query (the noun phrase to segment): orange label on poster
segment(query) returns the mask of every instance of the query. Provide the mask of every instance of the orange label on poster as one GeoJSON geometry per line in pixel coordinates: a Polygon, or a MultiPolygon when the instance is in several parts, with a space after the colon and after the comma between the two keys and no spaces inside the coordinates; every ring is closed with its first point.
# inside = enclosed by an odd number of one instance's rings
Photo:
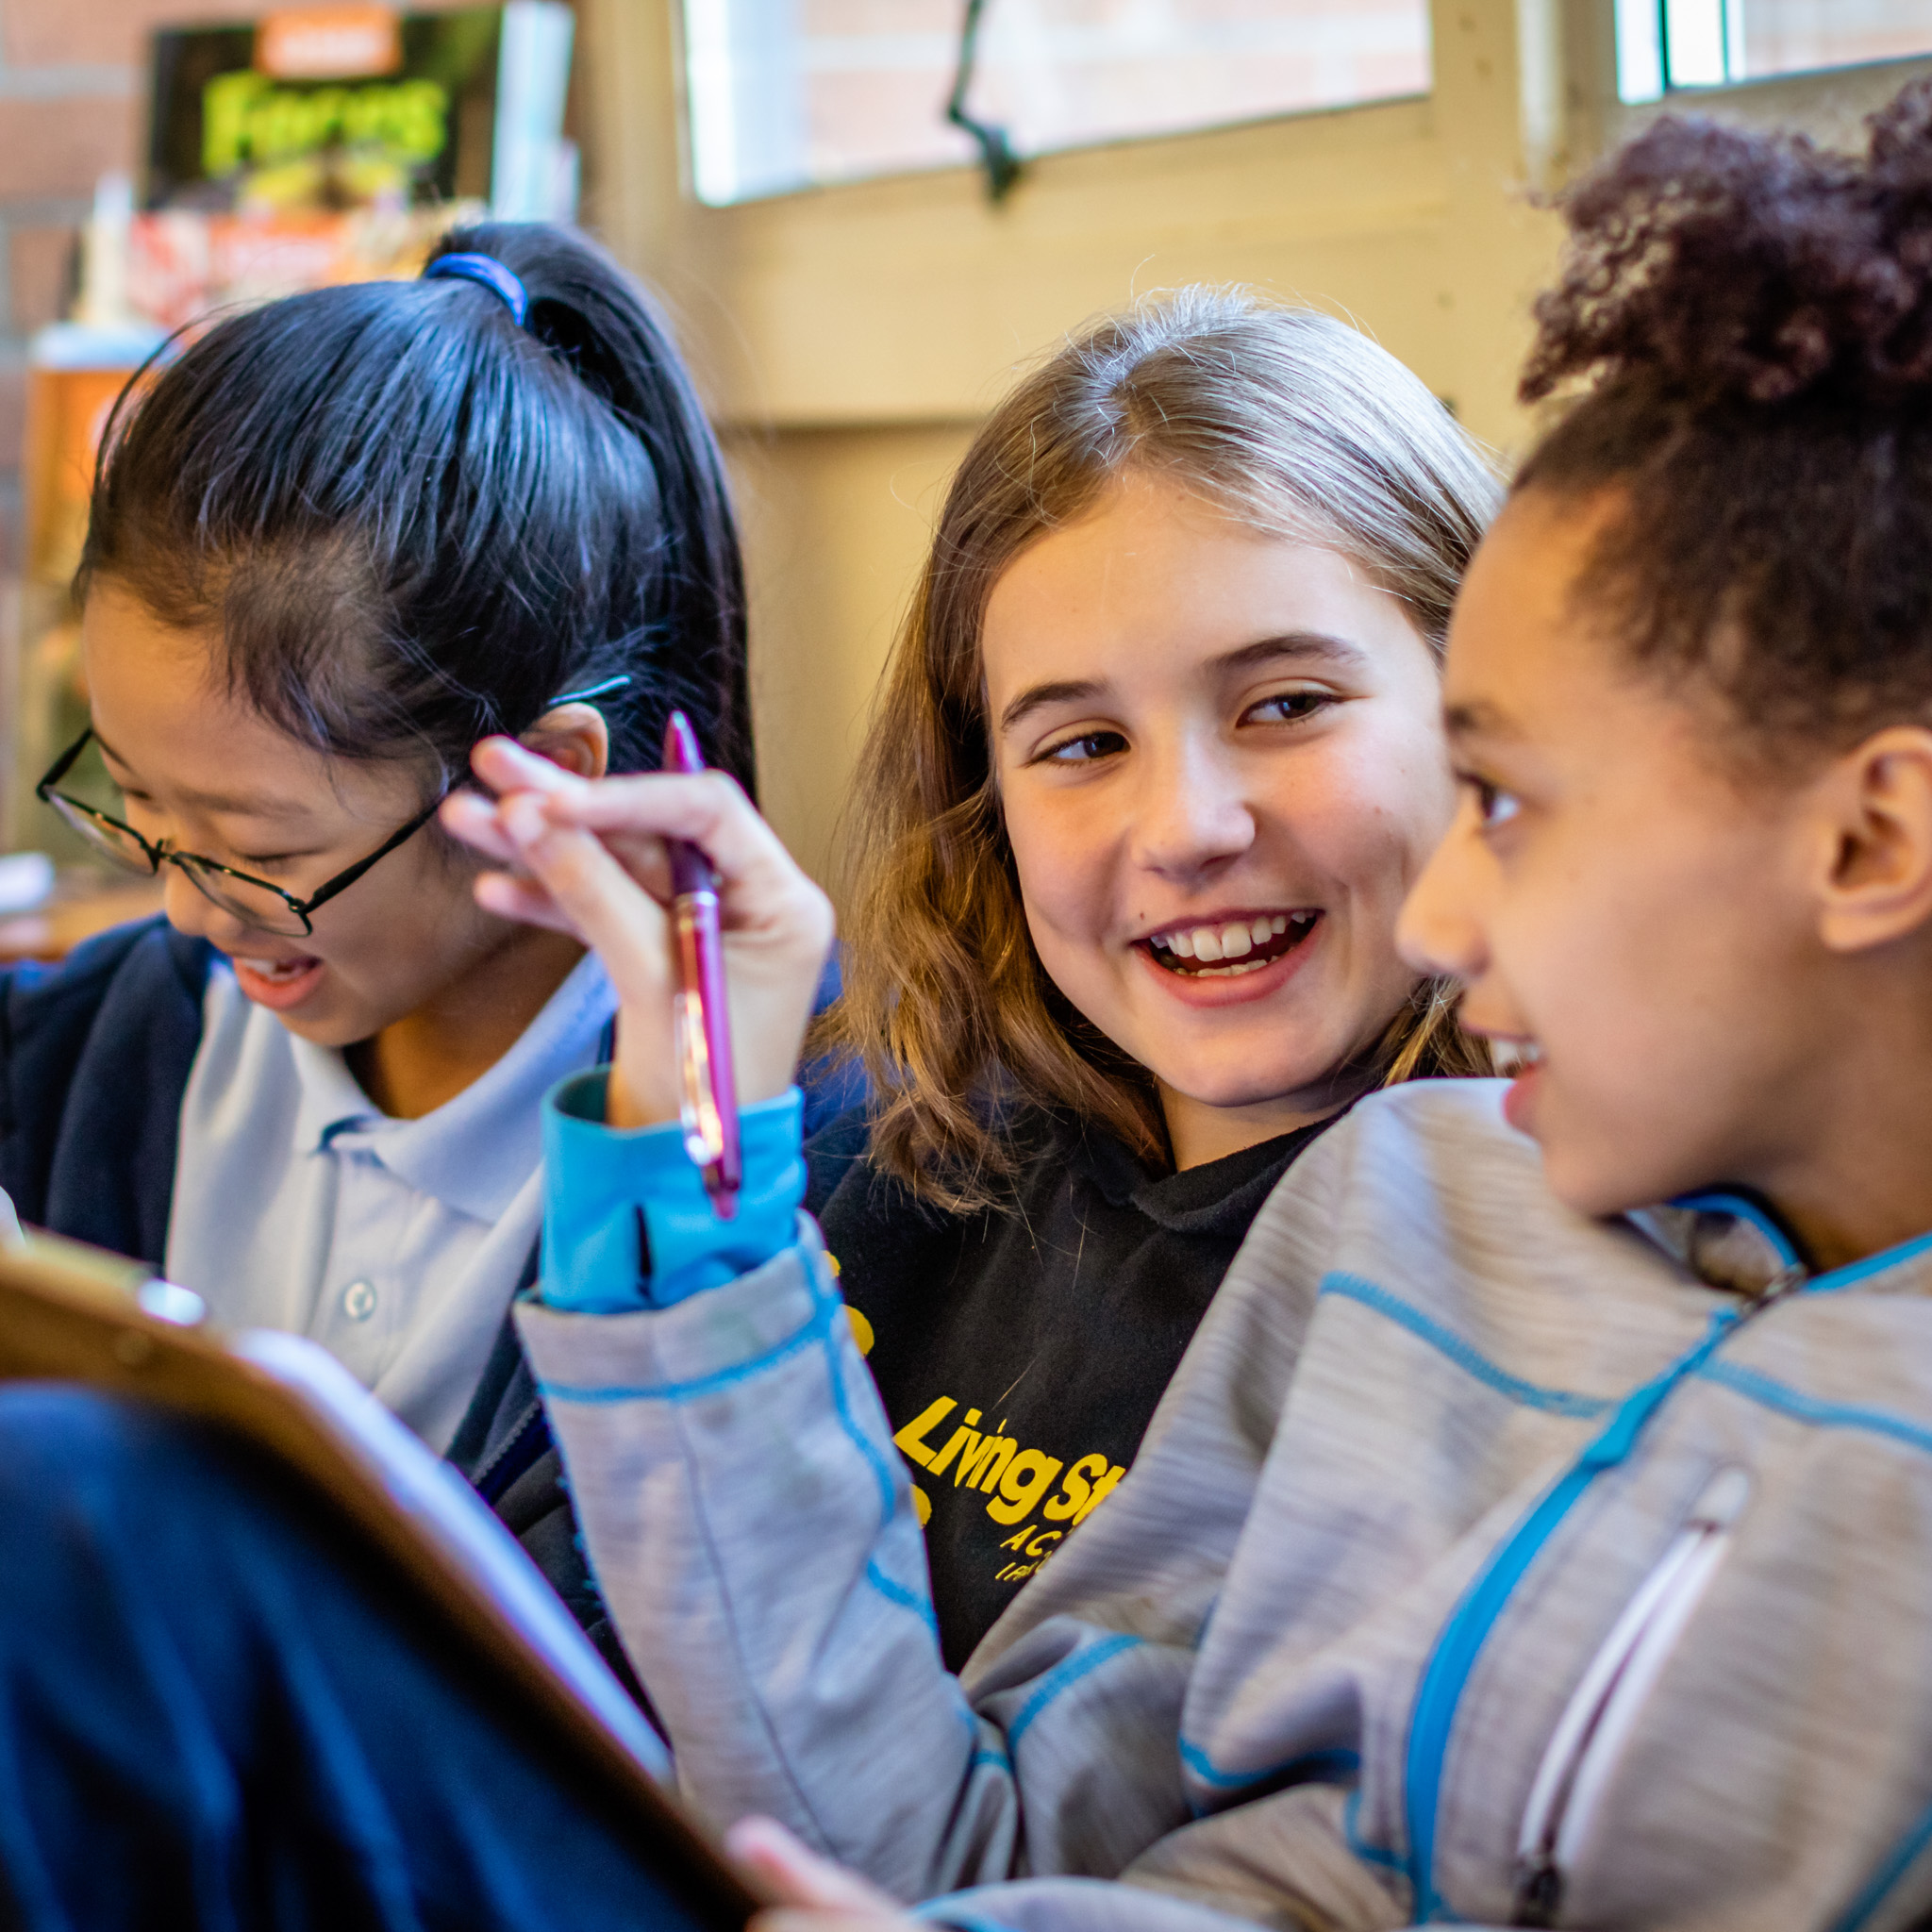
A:
{"type": "Polygon", "coordinates": [[[282,80],[341,79],[393,73],[401,66],[403,58],[398,16],[391,8],[371,5],[347,5],[278,12],[263,19],[257,30],[254,63],[259,72],[282,80]]]}

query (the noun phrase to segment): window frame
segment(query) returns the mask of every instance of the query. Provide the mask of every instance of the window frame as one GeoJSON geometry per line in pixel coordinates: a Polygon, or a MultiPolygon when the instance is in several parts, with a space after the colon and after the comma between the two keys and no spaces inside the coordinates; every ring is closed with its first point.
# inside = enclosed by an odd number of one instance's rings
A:
{"type": "MultiPolygon", "coordinates": [[[[689,25],[690,0],[674,0],[669,12],[676,45],[683,121],[681,148],[687,191],[695,206],[710,208],[730,208],[822,191],[837,191],[876,182],[978,168],[978,163],[963,151],[958,158],[906,161],[847,175],[792,181],[720,200],[707,200],[697,188],[699,139],[692,75],[694,62],[689,25]]],[[[1265,109],[1169,127],[1155,127],[1100,135],[1022,151],[1020,158],[1027,165],[1063,156],[1185,139],[1300,118],[1427,99],[1431,90],[1426,87],[1350,101],[1265,109]]],[[[1426,16],[1432,11],[1424,0],[1419,9],[1426,16]]],[[[970,147],[970,139],[961,131],[960,143],[970,147]]],[[[968,98],[969,112],[980,105],[968,98]]]]}
{"type": "Polygon", "coordinates": [[[1513,372],[1529,334],[1527,300],[1555,269],[1559,225],[1530,200],[1665,112],[1690,108],[1756,125],[1781,121],[1856,146],[1863,120],[1932,58],[1749,81],[1629,105],[1618,98],[1615,0],[1431,0],[1434,86],[1430,95],[1041,155],[1006,204],[989,207],[980,172],[972,165],[883,176],[716,208],[697,202],[688,183],[677,0],[579,0],[588,222],[665,292],[721,423],[752,432],[971,422],[982,415],[1015,367],[1086,316],[1184,279],[1247,283],[1357,315],[1457,408],[1472,429],[1504,449],[1522,444],[1532,425],[1513,397],[1513,372]]]}
{"type": "MultiPolygon", "coordinates": [[[[1681,106],[1735,91],[1789,82],[1824,83],[1835,76],[1866,73],[1880,75],[1932,59],[1932,47],[1920,54],[1836,63],[1782,74],[1680,81],[1672,79],[1670,11],[1688,0],[1613,0],[1616,40],[1615,92],[1618,102],[1625,108],[1653,108],[1674,101],[1681,106]]],[[[1710,4],[1719,7],[1724,67],[1742,66],[1742,12],[1732,22],[1729,0],[1689,0],[1689,4],[1710,4]]]]}

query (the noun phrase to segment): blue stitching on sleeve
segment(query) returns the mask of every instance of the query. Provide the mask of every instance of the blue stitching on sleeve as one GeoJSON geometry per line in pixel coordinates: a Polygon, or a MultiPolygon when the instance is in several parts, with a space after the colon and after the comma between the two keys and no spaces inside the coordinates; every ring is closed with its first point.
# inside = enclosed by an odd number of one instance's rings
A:
{"type": "Polygon", "coordinates": [[[1323,1278],[1319,1293],[1341,1295],[1387,1317],[1433,1347],[1471,1376],[1523,1406],[1576,1419],[1589,1419],[1604,1414],[1615,1406],[1612,1400],[1533,1384],[1506,1371],[1476,1350],[1473,1345],[1417,1308],[1373,1283],[1352,1274],[1336,1273],[1323,1278]]]}
{"type": "MultiPolygon", "coordinates": [[[[874,1444],[860,1428],[853,1415],[843,1385],[838,1341],[829,1323],[824,1333],[826,1370],[838,1420],[848,1438],[856,1444],[871,1467],[880,1492],[880,1532],[890,1525],[895,1512],[896,1497],[891,1473],[874,1444]]],[[[828,1298],[828,1306],[843,1313],[843,1302],[835,1294],[828,1298]]]]}
{"type": "Polygon", "coordinates": [[[828,1333],[832,1315],[843,1307],[836,1298],[824,1302],[817,1312],[792,1335],[763,1355],[747,1361],[688,1381],[631,1386],[592,1388],[539,1380],[538,1391],[547,1399],[591,1405],[607,1405],[628,1401],[658,1400],[679,1402],[695,1399],[756,1375],[816,1343],[828,1333]]]}
{"type": "Polygon", "coordinates": [[[1371,1843],[1362,1836],[1359,1826],[1359,1813],[1362,1792],[1359,1785],[1350,1794],[1343,1810],[1344,1838],[1352,1853],[1365,1862],[1396,1874],[1407,1883],[1407,1860],[1395,1852],[1371,1843]]]}
{"type": "Polygon", "coordinates": [[[1144,1640],[1122,1632],[1091,1643],[1058,1665],[1043,1678],[1007,1730],[1008,1749],[1016,1753],[1022,1736],[1053,1700],[1079,1680],[1123,1652],[1140,1646],[1144,1640]]]}
{"type": "Polygon", "coordinates": [[[864,1574],[868,1583],[886,1600],[918,1616],[938,1639],[939,1632],[936,1616],[931,1605],[915,1591],[888,1577],[878,1567],[875,1561],[869,1561],[864,1574]]]}
{"type": "Polygon", "coordinates": [[[1884,1860],[1832,1927],[1830,1932],[1858,1932],[1871,1921],[1932,1840],[1932,1810],[1922,1816],[1884,1860]]]}
{"type": "Polygon", "coordinates": [[[1182,1738],[1178,1746],[1183,1762],[1205,1783],[1221,1790],[1231,1790],[1287,1778],[1300,1771],[1307,1774],[1298,1782],[1338,1782],[1359,1772],[1359,1753],[1347,1747],[1334,1747],[1300,1753],[1276,1764],[1251,1772],[1225,1772],[1215,1766],[1207,1751],[1182,1738]]]}
{"type": "Polygon", "coordinates": [[[958,1932],[1014,1932],[1006,1923],[978,1913],[966,1912],[948,1905],[944,1897],[911,1907],[911,1916],[923,1923],[958,1928],[958,1932]]]}
{"type": "Polygon", "coordinates": [[[1896,1441],[1920,1451],[1932,1453],[1932,1430],[1884,1410],[1857,1405],[1845,1405],[1812,1397],[1762,1373],[1730,1362],[1713,1361],[1697,1371],[1701,1378],[1729,1389],[1774,1410],[1820,1426],[1854,1428],[1896,1441]]]}

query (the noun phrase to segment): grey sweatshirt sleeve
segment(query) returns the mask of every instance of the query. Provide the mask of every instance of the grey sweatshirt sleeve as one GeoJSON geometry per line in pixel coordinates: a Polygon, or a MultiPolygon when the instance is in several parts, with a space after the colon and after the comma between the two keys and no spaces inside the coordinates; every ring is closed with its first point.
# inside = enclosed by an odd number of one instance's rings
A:
{"type": "Polygon", "coordinates": [[[1117,1869],[1146,1839],[1135,1801],[1092,1774],[1144,1750],[1146,1711],[1174,1705],[1184,1660],[1067,1618],[1043,1630],[986,1686],[980,1710],[941,1665],[910,1486],[814,1233],[806,1223],[802,1244],[735,1282],[658,1312],[577,1316],[525,1303],[516,1313],[565,1461],[574,1502],[606,1603],[673,1741],[681,1791],[714,1824],[762,1811],[908,1898],[1024,1868],[1026,1840],[1042,1838],[1050,1857],[1117,1869]],[[1015,1749],[1068,1769],[1047,1779],[1054,1802],[1024,1819],[1011,1768],[1015,1749]]]}
{"type": "Polygon", "coordinates": [[[1271,1436],[1307,1307],[1280,1291],[1277,1257],[1257,1257],[1240,1293],[1224,1291],[1153,1424],[1135,1470],[1018,1597],[957,1680],[941,1665],[909,1482],[810,1222],[801,1219],[801,1244],[736,1281],[660,1311],[579,1316],[525,1302],[516,1316],[557,1435],[595,1574],[627,1652],[671,1736],[682,1793],[714,1824],[762,1811],[908,1900],[1024,1873],[1113,1874],[1188,1815],[1178,1748],[1180,1712],[1198,1640],[1271,1436]]]}

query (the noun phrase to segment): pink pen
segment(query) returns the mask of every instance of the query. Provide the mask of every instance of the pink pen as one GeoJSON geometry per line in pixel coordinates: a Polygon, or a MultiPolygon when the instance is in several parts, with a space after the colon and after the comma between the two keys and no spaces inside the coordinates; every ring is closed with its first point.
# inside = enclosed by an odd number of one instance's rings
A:
{"type": "MultiPolygon", "coordinates": [[[[716,872],[699,847],[686,841],[666,840],[675,891],[672,906],[678,985],[675,1006],[676,1048],[680,1065],[680,1121],[687,1155],[700,1170],[717,1217],[733,1219],[742,1178],[739,1123],[720,929],[716,872]]],[[[673,710],[666,730],[662,765],[667,773],[695,774],[705,769],[697,739],[683,712],[673,710]]]]}

